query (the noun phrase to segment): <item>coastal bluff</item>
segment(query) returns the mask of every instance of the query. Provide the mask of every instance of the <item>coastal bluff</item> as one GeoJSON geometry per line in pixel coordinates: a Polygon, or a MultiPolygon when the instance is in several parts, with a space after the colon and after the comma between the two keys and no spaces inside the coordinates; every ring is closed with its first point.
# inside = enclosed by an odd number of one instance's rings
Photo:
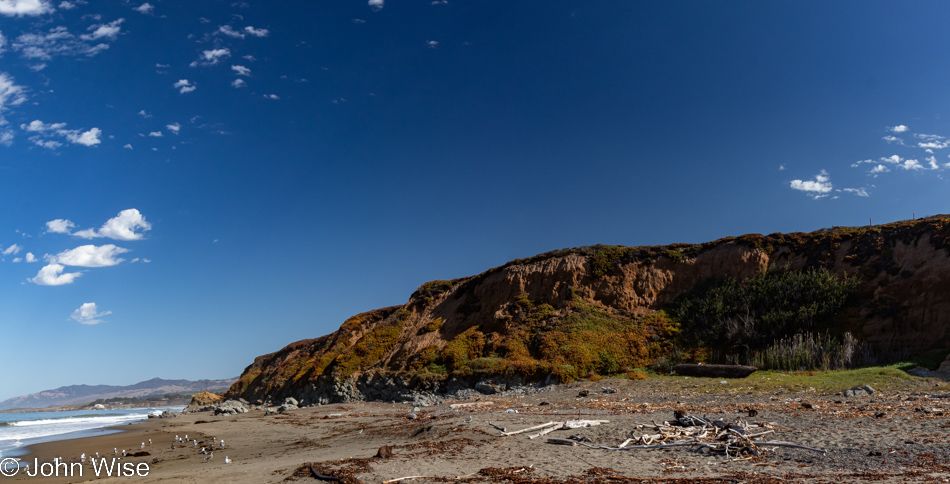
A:
{"type": "Polygon", "coordinates": [[[832,331],[848,331],[879,352],[913,354],[950,346],[950,214],[862,227],[835,227],[808,233],[749,234],[700,244],[632,247],[598,245],[552,251],[529,258],[515,260],[475,276],[422,284],[403,305],[373,310],[348,318],[337,331],[322,337],[294,342],[274,353],[256,357],[226,394],[224,398],[263,402],[295,397],[302,405],[363,400],[411,400],[412,392],[450,392],[463,388],[516,385],[532,381],[555,381],[595,375],[584,366],[589,359],[618,374],[649,365],[671,349],[678,325],[664,310],[680,296],[709,280],[725,278],[746,281],[776,266],[795,271],[822,270],[857,280],[857,289],[846,308],[835,315],[832,331]]]}

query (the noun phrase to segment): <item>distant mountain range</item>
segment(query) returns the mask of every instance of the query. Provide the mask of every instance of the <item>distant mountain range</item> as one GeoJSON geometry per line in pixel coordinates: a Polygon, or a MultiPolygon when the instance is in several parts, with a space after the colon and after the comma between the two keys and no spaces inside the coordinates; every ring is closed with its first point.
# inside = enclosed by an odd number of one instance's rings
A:
{"type": "Polygon", "coordinates": [[[5,410],[21,408],[45,408],[91,402],[95,400],[115,398],[139,398],[172,394],[193,394],[203,391],[207,391],[220,393],[226,390],[235,382],[236,378],[217,380],[166,380],[158,378],[154,378],[149,380],[126,386],[104,385],[73,385],[12,398],[0,402],[0,410],[5,410]]]}

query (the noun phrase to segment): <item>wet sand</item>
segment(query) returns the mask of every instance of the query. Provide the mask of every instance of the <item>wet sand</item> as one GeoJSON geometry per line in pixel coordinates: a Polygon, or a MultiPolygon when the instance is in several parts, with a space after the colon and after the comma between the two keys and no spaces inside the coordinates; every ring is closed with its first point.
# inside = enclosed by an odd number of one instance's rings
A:
{"type": "Polygon", "coordinates": [[[605,380],[562,385],[537,394],[507,398],[487,396],[421,408],[389,403],[349,403],[299,409],[268,417],[260,410],[230,417],[215,417],[206,412],[118,427],[122,433],[35,445],[23,461],[51,462],[54,457],[77,463],[82,452],[128,463],[149,465],[147,476],[97,477],[90,463],[83,465],[83,476],[28,477],[25,469],[5,481],[72,482],[245,482],[250,483],[321,482],[311,477],[310,464],[321,474],[342,478],[344,482],[381,483],[411,476],[424,476],[396,482],[505,482],[528,483],[571,482],[738,482],[950,482],[950,398],[930,398],[927,393],[946,394],[948,385],[860,397],[791,392],[776,395],[671,393],[649,381],[605,380]],[[656,433],[653,425],[673,418],[674,409],[731,422],[739,420],[773,430],[774,440],[828,450],[824,454],[800,449],[763,446],[761,456],[714,455],[686,447],[646,450],[604,450],[547,443],[548,438],[566,439],[571,435],[590,440],[591,445],[617,446],[626,439],[656,433]],[[529,432],[505,437],[494,426],[515,430],[549,422],[573,419],[608,420],[597,427],[556,431],[532,440],[529,432]],[[154,443],[143,450],[149,455],[122,458],[112,454],[113,448],[135,453],[150,437],[154,443]],[[201,447],[212,448],[212,437],[226,442],[209,461],[198,452],[201,447]],[[199,443],[173,444],[174,437],[186,435],[199,443]],[[392,447],[392,457],[375,457],[382,446],[392,447]],[[617,393],[603,393],[602,387],[615,388],[617,393]]]}

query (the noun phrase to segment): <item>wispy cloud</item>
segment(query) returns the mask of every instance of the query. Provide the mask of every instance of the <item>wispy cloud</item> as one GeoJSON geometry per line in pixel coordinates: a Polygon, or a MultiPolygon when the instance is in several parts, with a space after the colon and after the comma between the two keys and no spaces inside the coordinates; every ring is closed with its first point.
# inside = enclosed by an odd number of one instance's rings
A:
{"type": "Polygon", "coordinates": [[[832,191],[833,187],[828,174],[824,169],[811,180],[804,180],[796,179],[789,182],[792,189],[804,192],[815,199],[826,197],[832,191]]]}
{"type": "Polygon", "coordinates": [[[95,146],[101,143],[100,137],[102,132],[99,128],[95,127],[85,131],[81,130],[66,129],[66,123],[44,123],[39,120],[35,120],[27,124],[21,124],[20,128],[28,133],[32,134],[29,139],[38,146],[53,149],[59,148],[63,144],[50,138],[55,137],[65,138],[68,142],[89,147],[95,146]]]}
{"type": "Polygon", "coordinates": [[[249,35],[261,38],[262,37],[267,37],[269,34],[269,30],[262,28],[255,28],[252,26],[245,26],[244,31],[249,35]]]}
{"type": "Polygon", "coordinates": [[[26,33],[18,36],[12,44],[12,48],[20,53],[24,58],[31,59],[49,60],[56,56],[94,56],[109,48],[109,44],[101,41],[114,41],[121,31],[120,24],[125,21],[121,18],[106,24],[96,24],[89,27],[90,33],[76,36],[69,32],[65,26],[58,26],[42,33],[26,33]]]}
{"type": "Polygon", "coordinates": [[[242,88],[247,86],[246,82],[242,79],[235,79],[235,80],[231,82],[231,86],[235,88],[242,88]]]}
{"type": "Polygon", "coordinates": [[[5,255],[14,255],[18,253],[22,250],[22,247],[16,244],[12,244],[12,245],[8,247],[8,248],[1,251],[0,250],[0,254],[5,255]]]}
{"type": "Polygon", "coordinates": [[[81,40],[93,41],[105,38],[106,39],[113,40],[117,37],[121,30],[120,26],[126,19],[121,18],[107,24],[99,24],[90,26],[87,30],[92,31],[90,34],[85,34],[80,36],[81,40]]]}
{"type": "Polygon", "coordinates": [[[70,318],[82,324],[89,325],[94,325],[103,322],[101,318],[112,314],[112,311],[104,311],[100,312],[96,303],[91,302],[83,304],[73,312],[70,318]]]}
{"type": "Polygon", "coordinates": [[[200,65],[205,66],[215,65],[225,58],[230,57],[231,53],[229,48],[221,48],[202,51],[201,56],[190,64],[191,67],[195,67],[200,65]]]}
{"type": "Polygon", "coordinates": [[[252,70],[242,65],[232,65],[231,68],[237,75],[250,76],[251,71],[252,70]]]}
{"type": "Polygon", "coordinates": [[[7,146],[11,145],[14,138],[14,133],[4,116],[11,106],[16,106],[25,102],[27,98],[25,93],[26,89],[22,86],[15,84],[14,78],[5,72],[0,72],[0,143],[7,146]]]}
{"type": "Polygon", "coordinates": [[[188,79],[181,79],[172,85],[174,88],[179,89],[180,94],[188,93],[196,90],[196,85],[191,83],[188,79]]]}
{"type": "Polygon", "coordinates": [[[279,100],[280,98],[278,95],[274,94],[266,94],[262,97],[269,99],[275,100],[279,100]]]}
{"type": "Polygon", "coordinates": [[[378,11],[384,8],[384,0],[368,0],[368,4],[374,11],[378,11]]]}
{"type": "Polygon", "coordinates": [[[166,127],[171,133],[176,134],[176,135],[180,133],[181,127],[182,126],[178,123],[176,122],[171,124],[167,124],[166,127]]]}
{"type": "Polygon", "coordinates": [[[133,8],[133,10],[146,15],[152,14],[154,10],[154,6],[149,3],[146,2],[137,7],[133,8]]]}
{"type": "Polygon", "coordinates": [[[895,125],[897,126],[889,127],[888,130],[894,133],[901,133],[906,132],[909,130],[908,126],[904,125],[895,125]]]}
{"type": "Polygon", "coordinates": [[[864,188],[845,188],[841,190],[844,192],[851,193],[857,196],[862,197],[869,197],[869,195],[866,189],[864,188]]]}

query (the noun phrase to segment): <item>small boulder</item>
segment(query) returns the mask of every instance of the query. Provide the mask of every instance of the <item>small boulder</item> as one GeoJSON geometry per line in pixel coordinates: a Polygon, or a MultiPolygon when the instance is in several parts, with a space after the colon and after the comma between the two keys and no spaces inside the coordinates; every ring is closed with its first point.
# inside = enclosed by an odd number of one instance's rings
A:
{"type": "Polygon", "coordinates": [[[496,394],[499,390],[498,387],[487,382],[482,381],[475,384],[474,389],[479,392],[488,395],[496,394]]]}

